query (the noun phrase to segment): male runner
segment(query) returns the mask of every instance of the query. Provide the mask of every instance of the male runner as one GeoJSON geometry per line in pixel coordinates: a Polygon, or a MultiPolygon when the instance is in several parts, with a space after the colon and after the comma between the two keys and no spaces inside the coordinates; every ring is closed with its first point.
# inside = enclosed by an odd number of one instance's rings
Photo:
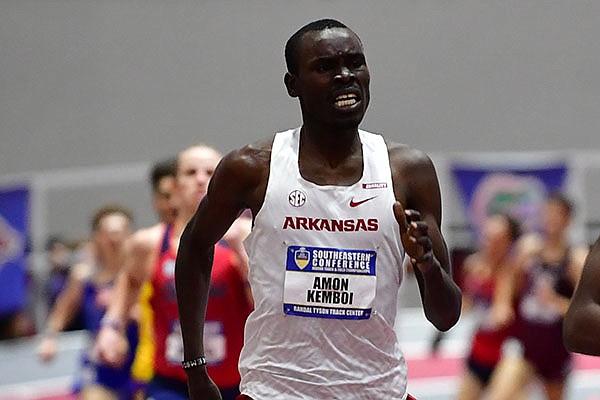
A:
{"type": "Polygon", "coordinates": [[[216,169],[207,194],[182,235],[175,271],[190,397],[194,399],[220,399],[204,364],[205,347],[201,336],[207,334],[204,311],[208,296],[214,245],[242,210],[249,207],[255,220],[252,231],[245,244],[250,258],[249,279],[256,307],[246,323],[244,348],[240,357],[242,398],[257,400],[286,399],[407,399],[407,368],[394,331],[398,290],[404,274],[404,260],[413,264],[426,316],[439,330],[449,330],[460,317],[461,293],[452,279],[447,249],[440,231],[441,217],[440,189],[433,164],[426,155],[407,146],[386,142],[381,136],[358,129],[369,103],[369,72],[360,38],[350,29],[336,20],[319,20],[304,26],[287,41],[285,52],[288,71],[283,78],[289,95],[299,99],[304,125],[228,154],[216,169]]]}

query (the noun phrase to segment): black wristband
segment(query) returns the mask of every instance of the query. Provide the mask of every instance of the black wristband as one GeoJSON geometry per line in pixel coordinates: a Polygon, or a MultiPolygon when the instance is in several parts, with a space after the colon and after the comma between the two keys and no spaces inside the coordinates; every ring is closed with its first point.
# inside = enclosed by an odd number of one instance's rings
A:
{"type": "Polygon", "coordinates": [[[183,369],[189,369],[200,366],[204,366],[207,364],[206,360],[207,359],[203,356],[198,357],[198,358],[190,360],[185,360],[181,362],[183,369]]]}

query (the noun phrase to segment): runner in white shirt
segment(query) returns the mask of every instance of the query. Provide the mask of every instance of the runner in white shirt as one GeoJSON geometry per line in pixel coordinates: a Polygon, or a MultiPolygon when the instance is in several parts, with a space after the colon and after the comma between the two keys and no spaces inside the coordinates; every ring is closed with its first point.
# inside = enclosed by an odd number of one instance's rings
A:
{"type": "Polygon", "coordinates": [[[245,244],[250,258],[249,279],[256,307],[247,322],[244,347],[240,360],[242,399],[406,399],[406,365],[393,330],[399,286],[404,274],[404,261],[413,263],[427,318],[441,331],[453,326],[460,316],[461,294],[452,277],[447,249],[440,231],[441,203],[439,186],[433,164],[425,154],[402,145],[386,143],[382,137],[358,129],[369,103],[369,74],[360,38],[351,30],[336,20],[319,20],[305,26],[290,38],[286,46],[287,72],[284,79],[289,95],[299,98],[303,119],[302,127],[277,134],[275,137],[228,154],[216,169],[207,194],[182,235],[176,266],[176,280],[189,391],[192,399],[220,399],[205,370],[202,334],[207,294],[213,245],[243,209],[251,209],[255,225],[245,244]]]}

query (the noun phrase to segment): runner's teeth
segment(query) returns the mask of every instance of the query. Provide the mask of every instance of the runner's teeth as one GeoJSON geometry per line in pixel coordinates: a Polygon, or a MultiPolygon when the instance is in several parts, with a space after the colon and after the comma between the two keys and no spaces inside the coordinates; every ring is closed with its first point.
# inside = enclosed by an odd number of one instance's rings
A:
{"type": "Polygon", "coordinates": [[[343,107],[350,106],[356,104],[357,100],[355,98],[351,98],[346,100],[339,99],[339,96],[337,101],[336,99],[335,105],[339,107],[343,107]]]}

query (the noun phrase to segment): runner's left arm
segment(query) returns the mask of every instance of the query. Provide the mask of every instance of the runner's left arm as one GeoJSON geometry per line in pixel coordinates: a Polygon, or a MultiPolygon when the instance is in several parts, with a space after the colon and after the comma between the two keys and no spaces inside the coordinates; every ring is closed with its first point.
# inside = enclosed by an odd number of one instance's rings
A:
{"type": "Polygon", "coordinates": [[[456,324],[460,316],[461,304],[461,291],[453,280],[451,266],[447,247],[441,232],[441,197],[438,179],[432,162],[424,153],[406,148],[390,149],[391,162],[394,168],[396,196],[398,200],[394,205],[394,213],[399,224],[403,246],[414,268],[426,317],[439,330],[446,331],[456,324]]]}

